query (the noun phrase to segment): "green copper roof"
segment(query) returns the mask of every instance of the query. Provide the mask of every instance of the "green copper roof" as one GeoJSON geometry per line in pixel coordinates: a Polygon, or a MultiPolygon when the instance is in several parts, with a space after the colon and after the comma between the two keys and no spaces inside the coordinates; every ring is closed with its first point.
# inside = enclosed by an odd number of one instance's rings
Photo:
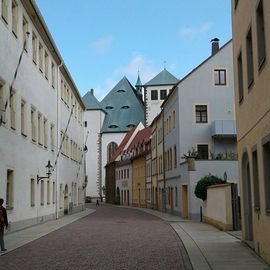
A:
{"type": "Polygon", "coordinates": [[[134,88],[130,83],[126,77],[123,77],[118,83],[107,95],[100,103],[101,107],[106,113],[106,114],[101,131],[102,133],[125,132],[129,131],[132,127],[136,125],[140,122],[144,123],[144,107],[142,101],[137,97],[136,92],[134,88]]]}
{"type": "Polygon", "coordinates": [[[92,91],[89,91],[84,95],[82,99],[84,104],[86,108],[86,109],[91,110],[91,109],[94,110],[101,109],[100,103],[99,102],[94,95],[94,93],[92,89],[90,90],[92,91]]]}
{"type": "Polygon", "coordinates": [[[140,79],[140,75],[138,75],[137,81],[135,85],[137,87],[138,86],[142,86],[141,80],[140,79]]]}
{"type": "Polygon", "coordinates": [[[156,76],[144,85],[146,86],[163,85],[173,85],[177,83],[178,81],[179,80],[175,77],[169,72],[165,69],[164,69],[156,76]]]}

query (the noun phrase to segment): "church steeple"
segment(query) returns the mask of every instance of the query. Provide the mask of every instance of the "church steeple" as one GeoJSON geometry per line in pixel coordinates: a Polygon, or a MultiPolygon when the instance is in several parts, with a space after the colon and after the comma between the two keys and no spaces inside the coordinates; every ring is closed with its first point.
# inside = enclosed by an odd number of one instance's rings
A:
{"type": "Polygon", "coordinates": [[[139,70],[138,71],[138,76],[137,81],[135,86],[136,88],[138,98],[139,96],[142,100],[142,85],[140,77],[139,70]]]}

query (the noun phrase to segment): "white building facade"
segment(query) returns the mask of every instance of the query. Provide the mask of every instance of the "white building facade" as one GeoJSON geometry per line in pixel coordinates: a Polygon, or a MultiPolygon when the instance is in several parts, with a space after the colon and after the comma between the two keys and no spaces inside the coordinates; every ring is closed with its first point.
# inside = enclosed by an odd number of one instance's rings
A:
{"type": "Polygon", "coordinates": [[[214,40],[213,46],[214,50],[211,56],[182,79],[173,89],[171,94],[163,104],[164,118],[164,146],[165,172],[167,199],[166,206],[167,210],[181,215],[182,217],[198,219],[200,215],[200,208],[202,201],[196,198],[194,194],[194,190],[197,182],[202,177],[209,173],[216,174],[223,179],[225,171],[228,179],[238,183],[238,175],[236,151],[236,137],[234,103],[233,72],[232,57],[232,41],[227,42],[223,47],[219,49],[218,41],[214,40]],[[187,166],[183,165],[185,161],[184,156],[193,151],[197,152],[196,173],[192,173],[187,172],[187,166]],[[196,179],[191,175],[196,176],[196,179]]]}
{"type": "Polygon", "coordinates": [[[0,110],[2,120],[0,128],[0,195],[5,201],[7,207],[11,230],[17,230],[46,220],[60,217],[64,214],[84,209],[85,167],[85,162],[83,152],[84,145],[83,124],[83,113],[84,107],[78,91],[58,51],[42,17],[34,1],[23,1],[0,1],[0,8],[0,110]],[[52,164],[52,173],[50,178],[38,179],[37,175],[45,178],[48,161],[52,164]],[[14,75],[18,65],[17,76],[14,81],[14,75]],[[21,62],[19,59],[22,52],[21,62]]]}

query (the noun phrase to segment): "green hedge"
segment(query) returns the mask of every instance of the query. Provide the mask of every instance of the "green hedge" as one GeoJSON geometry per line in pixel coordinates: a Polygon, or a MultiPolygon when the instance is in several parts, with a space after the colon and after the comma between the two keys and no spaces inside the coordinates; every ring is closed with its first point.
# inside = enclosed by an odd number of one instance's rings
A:
{"type": "Polygon", "coordinates": [[[211,185],[220,184],[226,183],[225,182],[225,181],[218,177],[211,174],[208,174],[200,179],[197,184],[195,188],[195,192],[194,192],[196,197],[203,200],[204,202],[207,198],[207,187],[211,185]]]}

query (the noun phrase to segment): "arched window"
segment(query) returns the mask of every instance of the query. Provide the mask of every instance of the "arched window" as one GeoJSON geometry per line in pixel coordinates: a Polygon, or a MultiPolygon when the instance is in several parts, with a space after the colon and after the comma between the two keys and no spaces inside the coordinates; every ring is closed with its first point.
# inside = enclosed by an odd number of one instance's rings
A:
{"type": "Polygon", "coordinates": [[[107,162],[108,162],[110,161],[118,146],[115,142],[112,142],[108,144],[107,149],[107,162]]]}

